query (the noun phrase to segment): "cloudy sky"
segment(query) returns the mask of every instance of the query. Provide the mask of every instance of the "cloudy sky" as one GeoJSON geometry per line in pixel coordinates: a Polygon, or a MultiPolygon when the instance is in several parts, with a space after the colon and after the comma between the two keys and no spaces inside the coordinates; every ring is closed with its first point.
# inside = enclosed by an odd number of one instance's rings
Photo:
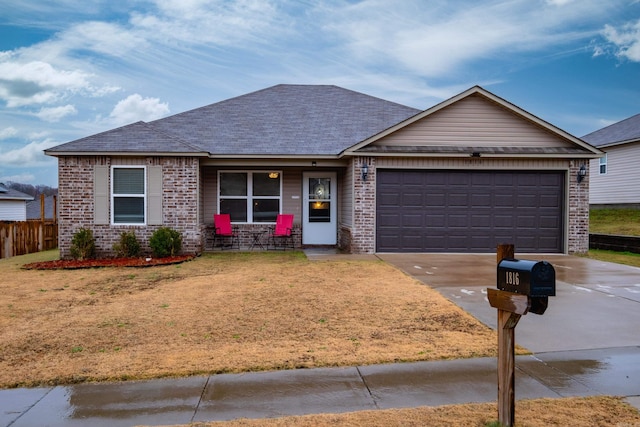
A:
{"type": "Polygon", "coordinates": [[[424,110],[477,84],[578,137],[640,112],[640,0],[298,0],[2,0],[0,7],[0,180],[57,186],[57,160],[43,155],[43,149],[139,120],[149,121],[281,83],[310,84],[334,84],[424,110]]]}

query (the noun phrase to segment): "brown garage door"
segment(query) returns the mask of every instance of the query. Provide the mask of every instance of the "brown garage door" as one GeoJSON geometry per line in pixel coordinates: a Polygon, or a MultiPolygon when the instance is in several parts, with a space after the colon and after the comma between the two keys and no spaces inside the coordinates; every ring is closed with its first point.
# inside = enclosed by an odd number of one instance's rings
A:
{"type": "Polygon", "coordinates": [[[379,169],[377,173],[377,203],[376,243],[378,252],[457,252],[480,253],[494,252],[499,243],[514,243],[517,252],[529,252],[550,253],[563,251],[563,225],[564,173],[555,171],[522,172],[518,171],[480,171],[474,172],[442,170],[437,171],[391,170],[379,169]]]}

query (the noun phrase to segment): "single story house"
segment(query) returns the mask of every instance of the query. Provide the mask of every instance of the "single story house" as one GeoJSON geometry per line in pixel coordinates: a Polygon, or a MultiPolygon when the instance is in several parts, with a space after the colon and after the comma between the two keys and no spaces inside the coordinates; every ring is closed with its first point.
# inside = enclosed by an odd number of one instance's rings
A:
{"type": "Polygon", "coordinates": [[[27,217],[26,210],[26,206],[27,202],[35,199],[31,196],[14,189],[9,188],[2,183],[0,183],[0,221],[26,221],[27,217]]]}
{"type": "Polygon", "coordinates": [[[637,166],[640,162],[640,113],[591,133],[582,137],[583,140],[605,152],[604,156],[590,161],[590,168],[593,172],[590,181],[590,203],[592,207],[627,207],[640,208],[640,192],[637,185],[640,180],[640,171],[637,166]]]}
{"type": "Polygon", "coordinates": [[[229,213],[246,248],[251,242],[252,232],[273,224],[278,213],[294,214],[296,246],[329,245],[353,253],[399,252],[494,252],[499,243],[514,243],[518,252],[577,253],[588,251],[589,173],[579,183],[577,176],[602,151],[482,88],[478,85],[424,111],[330,85],[278,85],[147,123],[139,122],[50,148],[44,152],[59,159],[59,245],[62,257],[68,256],[72,235],[81,227],[93,229],[99,255],[107,255],[123,230],[134,230],[143,244],[160,225],[180,231],[186,253],[211,250],[213,213],[229,213]]]}

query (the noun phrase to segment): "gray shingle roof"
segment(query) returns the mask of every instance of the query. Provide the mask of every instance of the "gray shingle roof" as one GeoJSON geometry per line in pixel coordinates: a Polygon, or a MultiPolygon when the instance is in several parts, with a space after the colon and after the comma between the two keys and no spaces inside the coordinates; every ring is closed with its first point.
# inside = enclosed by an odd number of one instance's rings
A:
{"type": "Polygon", "coordinates": [[[207,152],[213,155],[239,155],[243,156],[270,155],[337,155],[346,149],[420,112],[416,109],[335,86],[319,85],[279,85],[147,123],[141,122],[77,140],[47,150],[48,154],[71,152],[207,152]]]}
{"type": "Polygon", "coordinates": [[[0,200],[23,200],[27,201],[35,199],[28,194],[7,187],[2,183],[0,183],[0,200]]]}
{"type": "Polygon", "coordinates": [[[155,153],[159,152],[170,153],[196,153],[202,150],[172,136],[155,129],[147,123],[140,121],[135,123],[86,137],[48,149],[47,153],[55,154],[59,152],[73,152],[88,153],[111,152],[134,153],[155,153]]]}
{"type": "Polygon", "coordinates": [[[585,141],[597,147],[618,143],[631,142],[635,140],[640,140],[640,114],[638,114],[621,121],[586,135],[581,138],[585,141]]]}

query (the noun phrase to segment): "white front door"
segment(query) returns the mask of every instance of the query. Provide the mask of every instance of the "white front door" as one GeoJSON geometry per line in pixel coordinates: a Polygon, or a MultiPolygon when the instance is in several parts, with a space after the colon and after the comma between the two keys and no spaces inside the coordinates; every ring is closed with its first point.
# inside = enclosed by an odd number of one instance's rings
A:
{"type": "Polygon", "coordinates": [[[302,241],[303,245],[335,245],[337,241],[337,180],[335,172],[307,172],[303,174],[303,208],[302,241]]]}

